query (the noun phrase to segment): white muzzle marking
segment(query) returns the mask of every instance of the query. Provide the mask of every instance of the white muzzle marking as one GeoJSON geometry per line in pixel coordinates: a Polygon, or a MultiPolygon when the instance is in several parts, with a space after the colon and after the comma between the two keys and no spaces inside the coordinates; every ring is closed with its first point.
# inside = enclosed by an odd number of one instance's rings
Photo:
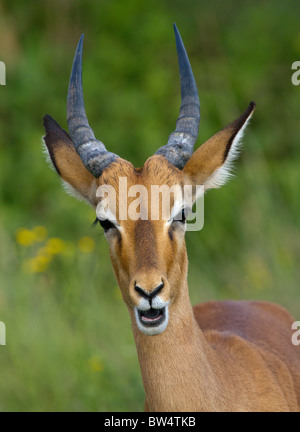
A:
{"type": "Polygon", "coordinates": [[[135,316],[137,325],[140,331],[145,334],[150,336],[157,335],[163,332],[166,328],[168,324],[169,316],[168,310],[169,302],[163,301],[158,295],[152,300],[151,307],[149,300],[142,298],[138,306],[134,308],[135,316]],[[152,319],[148,318],[150,311],[160,313],[158,316],[152,319]],[[147,315],[147,310],[149,312],[147,315]]]}

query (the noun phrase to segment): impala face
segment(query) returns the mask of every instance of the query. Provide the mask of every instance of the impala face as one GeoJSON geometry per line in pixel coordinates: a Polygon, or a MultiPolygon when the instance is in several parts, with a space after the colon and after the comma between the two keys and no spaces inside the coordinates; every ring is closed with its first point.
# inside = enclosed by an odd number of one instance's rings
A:
{"type": "MultiPolygon", "coordinates": [[[[110,253],[114,271],[124,299],[140,331],[148,335],[154,335],[163,332],[167,327],[169,316],[169,310],[177,299],[179,293],[178,286],[186,269],[185,226],[185,218],[181,217],[184,209],[180,194],[171,194],[170,211],[170,217],[162,218],[162,211],[158,220],[151,220],[151,213],[154,204],[151,200],[151,185],[166,186],[171,187],[175,185],[181,188],[183,184],[183,172],[168,163],[162,156],[154,156],[145,163],[142,169],[134,169],[132,165],[120,159],[113,163],[103,174],[100,180],[100,185],[108,185],[116,191],[116,197],[117,205],[108,206],[106,216],[100,200],[97,207],[97,217],[103,229],[110,248],[110,253]],[[136,220],[129,218],[120,221],[120,201],[125,196],[120,194],[119,177],[127,179],[128,190],[134,188],[144,188],[147,192],[147,202],[139,201],[138,209],[143,218],[136,220]]],[[[127,208],[134,204],[134,197],[128,197],[127,208]]],[[[162,204],[162,194],[158,205],[162,204]]]]}
{"type": "MultiPolygon", "coordinates": [[[[175,130],[170,136],[167,144],[156,151],[155,155],[148,159],[142,168],[134,168],[131,163],[108,151],[102,142],[96,139],[87,119],[83,102],[82,79],[82,51],[83,37],[81,37],[75,54],[69,87],[67,105],[67,118],[69,134],[60,127],[53,118],[48,115],[44,116],[44,126],[46,131],[45,142],[52,163],[64,182],[76,195],[86,200],[95,208],[98,220],[104,230],[109,246],[113,268],[125,302],[128,308],[134,328],[146,335],[158,335],[167,330],[169,324],[181,313],[181,297],[188,295],[186,286],[187,260],[185,241],[185,212],[187,204],[182,198],[182,192],[187,185],[194,190],[197,186],[202,185],[204,190],[218,187],[225,183],[230,174],[231,164],[238,154],[239,144],[245,128],[255,108],[255,104],[251,102],[245,113],[227,127],[216,134],[193,152],[194,145],[197,138],[200,118],[200,108],[197,88],[185,48],[176,26],[174,25],[181,82],[181,92],[182,102],[175,130]],[[177,188],[170,200],[170,213],[168,217],[161,211],[163,198],[154,204],[150,198],[153,185],[177,188]],[[135,197],[127,193],[132,188],[145,188],[147,198],[141,198],[138,207],[138,217],[123,217],[124,213],[129,214],[135,197]],[[114,202],[107,200],[104,206],[105,195],[101,194],[103,187],[114,191],[114,202]],[[120,190],[119,183],[120,178],[126,178],[127,194],[120,190]],[[129,196],[124,204],[124,195],[129,196]]],[[[194,193],[192,200],[196,198],[194,193]]]]}

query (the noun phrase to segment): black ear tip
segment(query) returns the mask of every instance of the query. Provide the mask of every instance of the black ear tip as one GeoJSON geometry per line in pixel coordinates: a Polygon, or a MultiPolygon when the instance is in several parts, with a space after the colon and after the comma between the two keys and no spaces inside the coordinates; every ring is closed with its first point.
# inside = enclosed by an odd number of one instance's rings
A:
{"type": "Polygon", "coordinates": [[[251,101],[248,106],[244,114],[244,115],[246,118],[254,112],[256,108],[256,103],[252,101],[251,101]]]}
{"type": "Polygon", "coordinates": [[[55,121],[53,117],[48,114],[46,114],[43,118],[43,124],[45,128],[49,128],[51,126],[55,125],[60,127],[56,121],[55,121]]]}
{"type": "Polygon", "coordinates": [[[43,117],[43,125],[45,129],[47,129],[52,120],[53,120],[51,116],[47,114],[43,117]]]}

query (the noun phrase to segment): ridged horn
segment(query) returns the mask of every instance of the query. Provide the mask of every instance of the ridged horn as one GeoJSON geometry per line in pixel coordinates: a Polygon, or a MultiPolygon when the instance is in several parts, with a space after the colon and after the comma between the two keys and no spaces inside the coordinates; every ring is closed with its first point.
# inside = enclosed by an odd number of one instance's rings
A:
{"type": "Polygon", "coordinates": [[[73,142],[74,146],[84,165],[95,177],[99,177],[105,168],[115,160],[118,156],[106,150],[105,145],[100,141],[96,139],[93,130],[89,125],[85,110],[84,103],[82,85],[82,55],[83,39],[84,35],[82,35],[79,41],[74,58],[72,70],[70,78],[67,101],[67,122],[70,136],[73,142]]]}
{"type": "Polygon", "coordinates": [[[156,154],[164,156],[172,164],[179,169],[183,168],[193,153],[194,145],[198,136],[200,117],[200,106],[198,92],[195,80],[187,54],[181,37],[176,25],[174,24],[175,35],[180,76],[181,88],[181,105],[175,131],[169,136],[168,143],[157,151],[156,154]]]}

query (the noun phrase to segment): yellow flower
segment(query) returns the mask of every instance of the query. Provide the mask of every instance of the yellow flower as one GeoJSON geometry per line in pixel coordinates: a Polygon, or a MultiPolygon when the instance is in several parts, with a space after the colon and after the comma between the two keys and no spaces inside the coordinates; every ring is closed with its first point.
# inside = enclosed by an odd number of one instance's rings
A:
{"type": "Polygon", "coordinates": [[[35,240],[38,242],[43,242],[47,237],[48,233],[46,228],[42,226],[36,226],[33,230],[33,232],[35,236],[35,240]]]}
{"type": "Polygon", "coordinates": [[[16,239],[19,244],[26,247],[30,246],[34,243],[37,242],[41,242],[45,240],[48,234],[46,228],[41,226],[37,226],[31,230],[25,228],[21,228],[17,230],[16,235],[16,239]]]}
{"type": "Polygon", "coordinates": [[[32,245],[35,241],[36,236],[35,236],[34,232],[24,228],[21,228],[17,230],[16,235],[16,241],[21,245],[27,247],[32,245]]]}
{"type": "Polygon", "coordinates": [[[96,356],[92,356],[88,361],[89,366],[91,370],[95,372],[99,372],[103,370],[103,364],[99,355],[94,355],[96,356]]]}
{"type": "Polygon", "coordinates": [[[39,255],[34,258],[28,259],[24,261],[23,266],[23,270],[27,273],[35,274],[36,273],[41,273],[45,271],[48,267],[48,265],[50,261],[50,257],[42,256],[43,255],[39,255]]]}
{"type": "Polygon", "coordinates": [[[66,246],[64,241],[58,238],[50,238],[47,242],[45,248],[45,252],[46,250],[48,254],[53,255],[59,254],[63,252],[65,250],[66,246]]]}
{"type": "Polygon", "coordinates": [[[49,259],[49,262],[52,258],[52,255],[49,250],[50,249],[45,246],[40,248],[39,248],[37,252],[37,256],[41,256],[45,257],[49,259]]]}
{"type": "Polygon", "coordinates": [[[78,245],[80,251],[85,253],[89,253],[93,251],[95,247],[95,243],[93,239],[89,237],[83,237],[79,240],[78,245]]]}

